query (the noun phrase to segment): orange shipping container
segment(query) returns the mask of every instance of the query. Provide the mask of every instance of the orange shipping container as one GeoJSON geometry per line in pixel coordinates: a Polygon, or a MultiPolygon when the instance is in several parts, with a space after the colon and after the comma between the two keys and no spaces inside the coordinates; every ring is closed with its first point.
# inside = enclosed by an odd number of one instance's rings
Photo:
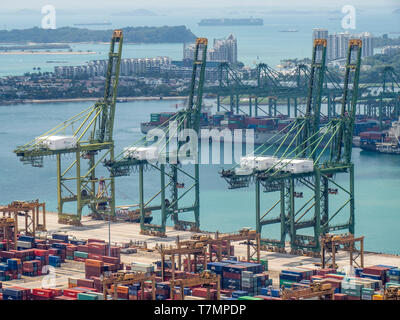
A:
{"type": "Polygon", "coordinates": [[[91,259],[86,259],[85,261],[85,265],[90,266],[99,267],[103,267],[103,261],[91,259]]]}

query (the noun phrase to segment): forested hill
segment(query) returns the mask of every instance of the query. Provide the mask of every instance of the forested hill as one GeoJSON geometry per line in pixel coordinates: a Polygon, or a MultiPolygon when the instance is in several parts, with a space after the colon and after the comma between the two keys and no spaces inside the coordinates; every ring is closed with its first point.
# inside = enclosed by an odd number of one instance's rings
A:
{"type": "MultiPolygon", "coordinates": [[[[27,42],[46,43],[58,43],[91,42],[109,42],[112,34],[112,30],[94,30],[68,27],[64,27],[55,29],[43,29],[36,27],[35,28],[14,30],[0,30],[0,43],[23,43],[27,42]]],[[[160,27],[127,27],[123,28],[124,34],[124,42],[133,43],[177,43],[190,42],[194,41],[196,37],[189,29],[184,26],[164,26],[160,27]]]]}

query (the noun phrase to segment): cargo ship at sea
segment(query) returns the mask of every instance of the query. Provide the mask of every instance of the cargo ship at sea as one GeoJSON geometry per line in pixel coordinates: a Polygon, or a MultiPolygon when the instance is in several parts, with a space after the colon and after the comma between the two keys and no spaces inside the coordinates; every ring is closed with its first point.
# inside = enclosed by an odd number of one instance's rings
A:
{"type": "MultiPolygon", "coordinates": [[[[254,129],[254,144],[259,145],[265,144],[268,140],[268,144],[273,144],[282,143],[282,139],[290,129],[290,125],[295,119],[282,115],[274,117],[268,116],[261,116],[251,117],[247,115],[238,115],[234,114],[230,111],[220,111],[212,115],[210,111],[201,113],[201,128],[210,130],[215,129],[220,130],[228,129],[232,131],[232,141],[235,143],[241,143],[246,141],[246,136],[245,129],[254,129]],[[233,134],[235,129],[242,129],[242,136],[238,137],[233,134]]],[[[361,140],[359,136],[365,137],[367,134],[372,135],[376,142],[380,142],[385,134],[373,130],[379,130],[379,121],[371,119],[362,119],[357,119],[354,128],[354,133],[353,146],[361,147],[361,140]]],[[[160,113],[152,113],[149,122],[142,122],[140,129],[143,134],[147,134],[151,129],[167,127],[170,121],[176,113],[174,112],[162,112],[160,113]]],[[[289,137],[283,141],[283,145],[288,145],[291,141],[290,136],[294,137],[295,133],[291,133],[289,137]]],[[[325,124],[327,120],[321,120],[321,126],[325,124]]],[[[219,140],[220,136],[216,136],[213,140],[219,140]]],[[[324,145],[325,138],[320,145],[324,145]]],[[[362,148],[367,148],[364,144],[362,148]]]]}
{"type": "Polygon", "coordinates": [[[259,18],[221,18],[219,19],[203,19],[197,24],[200,26],[261,26],[265,23],[263,23],[263,19],[259,18]]]}
{"type": "Polygon", "coordinates": [[[366,151],[370,151],[374,152],[390,154],[400,154],[400,117],[399,120],[392,122],[391,127],[386,131],[368,131],[360,133],[360,148],[366,151]]]}

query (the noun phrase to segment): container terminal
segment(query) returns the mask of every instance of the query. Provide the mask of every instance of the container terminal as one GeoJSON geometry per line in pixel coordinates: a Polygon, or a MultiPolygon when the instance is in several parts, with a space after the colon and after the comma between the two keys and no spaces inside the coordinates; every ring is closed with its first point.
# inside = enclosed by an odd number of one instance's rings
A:
{"type": "MultiPolygon", "coordinates": [[[[103,98],[90,107],[28,143],[16,147],[14,152],[24,164],[40,167],[44,165],[43,158],[55,156],[57,163],[57,188],[58,212],[46,212],[46,204],[39,201],[15,201],[0,206],[0,299],[5,300],[304,300],[313,299],[336,300],[398,300],[400,283],[400,257],[364,251],[365,236],[357,235],[354,220],[354,165],[351,159],[351,153],[358,95],[358,84],[362,43],[360,39],[350,39],[343,85],[337,89],[341,94],[341,110],[327,121],[321,121],[321,102],[325,73],[326,39],[314,39],[308,87],[306,111],[278,132],[280,141],[290,140],[290,144],[280,143],[272,156],[262,152],[244,156],[236,166],[218,173],[227,183],[227,190],[255,186],[255,228],[245,227],[233,233],[208,232],[200,229],[200,178],[198,161],[190,169],[176,162],[162,163],[155,151],[159,145],[149,145],[140,140],[116,155],[113,137],[114,121],[123,38],[123,30],[115,30],[112,36],[103,98]],[[118,212],[115,200],[115,186],[120,176],[138,175],[140,200],[135,209],[118,212]],[[148,200],[143,197],[146,172],[151,169],[159,173],[160,191],[148,200]],[[280,239],[262,238],[262,228],[267,225],[280,225],[280,239]],[[260,200],[265,194],[277,197],[270,208],[261,208],[260,200]],[[349,196],[333,210],[330,206],[339,190],[349,196]],[[62,210],[65,203],[76,203],[76,213],[67,213],[62,210]],[[100,165],[108,169],[109,176],[98,178],[95,172],[100,165]],[[185,186],[179,181],[182,174],[191,178],[192,186],[185,186]],[[301,187],[312,190],[311,199],[305,199],[301,187]],[[182,201],[190,192],[194,201],[191,206],[182,201]],[[159,213],[161,224],[155,224],[149,217],[159,213]],[[90,208],[90,216],[83,215],[84,206],[90,208]],[[160,204],[154,204],[153,199],[160,199],[160,204]],[[334,178],[340,174],[340,182],[334,178]]],[[[172,116],[177,125],[172,129],[179,132],[189,128],[199,133],[207,44],[207,38],[197,38],[191,88],[186,108],[172,116]]],[[[167,138],[168,160],[174,156],[174,133],[161,130],[167,138]]],[[[266,140],[261,146],[268,148],[272,145],[266,140]]],[[[175,141],[180,148],[185,141],[175,141]]]]}

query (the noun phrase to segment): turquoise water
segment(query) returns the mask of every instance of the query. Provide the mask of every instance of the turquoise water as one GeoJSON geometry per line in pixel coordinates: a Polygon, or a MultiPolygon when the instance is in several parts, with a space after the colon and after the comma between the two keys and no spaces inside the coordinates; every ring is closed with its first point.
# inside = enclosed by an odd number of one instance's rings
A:
{"type": "MultiPolygon", "coordinates": [[[[23,165],[12,152],[16,146],[27,142],[34,137],[44,132],[47,128],[51,128],[87,107],[85,103],[51,103],[47,104],[30,104],[11,106],[0,106],[0,118],[2,122],[0,129],[0,204],[6,204],[13,200],[28,200],[37,198],[46,202],[49,210],[55,211],[57,206],[56,199],[56,169],[54,159],[46,159],[44,168],[35,168],[23,165]]],[[[398,244],[400,240],[400,218],[399,214],[400,202],[400,156],[375,154],[362,151],[356,148],[353,152],[355,167],[356,215],[356,234],[366,235],[366,249],[390,253],[400,253],[398,244]]],[[[246,189],[228,190],[226,182],[217,175],[222,166],[218,165],[201,165],[201,228],[205,230],[235,231],[244,226],[255,227],[255,207],[254,184],[246,189]]],[[[117,153],[141,137],[139,126],[141,121],[147,121],[151,112],[172,111],[176,101],[137,101],[118,104],[115,123],[115,137],[117,153]]],[[[117,204],[122,205],[138,203],[138,175],[133,176],[117,178],[116,186],[117,204]]],[[[159,179],[155,171],[146,172],[145,193],[147,199],[159,191],[159,179]]],[[[264,213],[275,201],[275,194],[262,194],[262,209],[264,213]]],[[[263,237],[277,237],[279,233],[279,225],[264,230],[263,237]]],[[[340,191],[331,205],[333,211],[343,203],[344,195],[340,191]]],[[[97,176],[106,175],[106,171],[101,167],[97,176]]],[[[65,211],[73,212],[74,208],[70,205],[65,211]]],[[[337,181],[345,183],[339,174],[337,181]]],[[[344,220],[338,215],[337,223],[344,220]]],[[[189,186],[189,180],[181,180],[189,186]]],[[[307,191],[304,191],[306,199],[307,191]]]]}
{"type": "MultiPolygon", "coordinates": [[[[264,26],[236,26],[214,27],[201,27],[196,24],[203,18],[211,17],[230,17],[230,12],[217,11],[207,13],[192,13],[188,14],[179,11],[173,12],[172,10],[166,14],[153,17],[123,17],[111,16],[105,12],[97,15],[81,14],[69,15],[63,12],[57,13],[57,27],[71,26],[75,23],[95,21],[111,21],[112,26],[100,27],[108,29],[130,26],[142,26],[185,25],[197,36],[209,38],[211,47],[212,39],[225,37],[232,33],[238,38],[238,59],[251,67],[256,63],[263,62],[275,67],[281,59],[290,58],[300,58],[311,56],[311,37],[313,28],[328,28],[330,32],[342,32],[340,7],[338,6],[336,13],[318,12],[302,13],[268,13],[260,11],[251,15],[264,18],[264,26]],[[283,33],[278,31],[288,29],[297,29],[298,33],[283,33]]],[[[28,71],[32,71],[33,67],[41,67],[43,71],[53,71],[54,65],[79,65],[94,59],[103,59],[108,50],[108,44],[73,44],[73,50],[93,51],[97,54],[87,55],[26,55],[0,56],[0,76],[15,74],[22,74],[28,71]],[[50,60],[60,61],[57,63],[45,63],[50,60]]],[[[393,3],[383,1],[381,9],[356,9],[356,29],[348,32],[353,33],[368,31],[376,35],[392,32],[399,31],[400,27],[399,14],[393,14],[393,3]]],[[[183,44],[136,44],[124,46],[123,54],[125,58],[162,56],[168,56],[174,59],[182,59],[183,44]]],[[[0,13],[0,28],[26,28],[41,25],[41,15],[32,15],[16,16],[0,13]]],[[[237,13],[235,17],[241,16],[248,17],[250,14],[244,13],[237,13]]]]}

